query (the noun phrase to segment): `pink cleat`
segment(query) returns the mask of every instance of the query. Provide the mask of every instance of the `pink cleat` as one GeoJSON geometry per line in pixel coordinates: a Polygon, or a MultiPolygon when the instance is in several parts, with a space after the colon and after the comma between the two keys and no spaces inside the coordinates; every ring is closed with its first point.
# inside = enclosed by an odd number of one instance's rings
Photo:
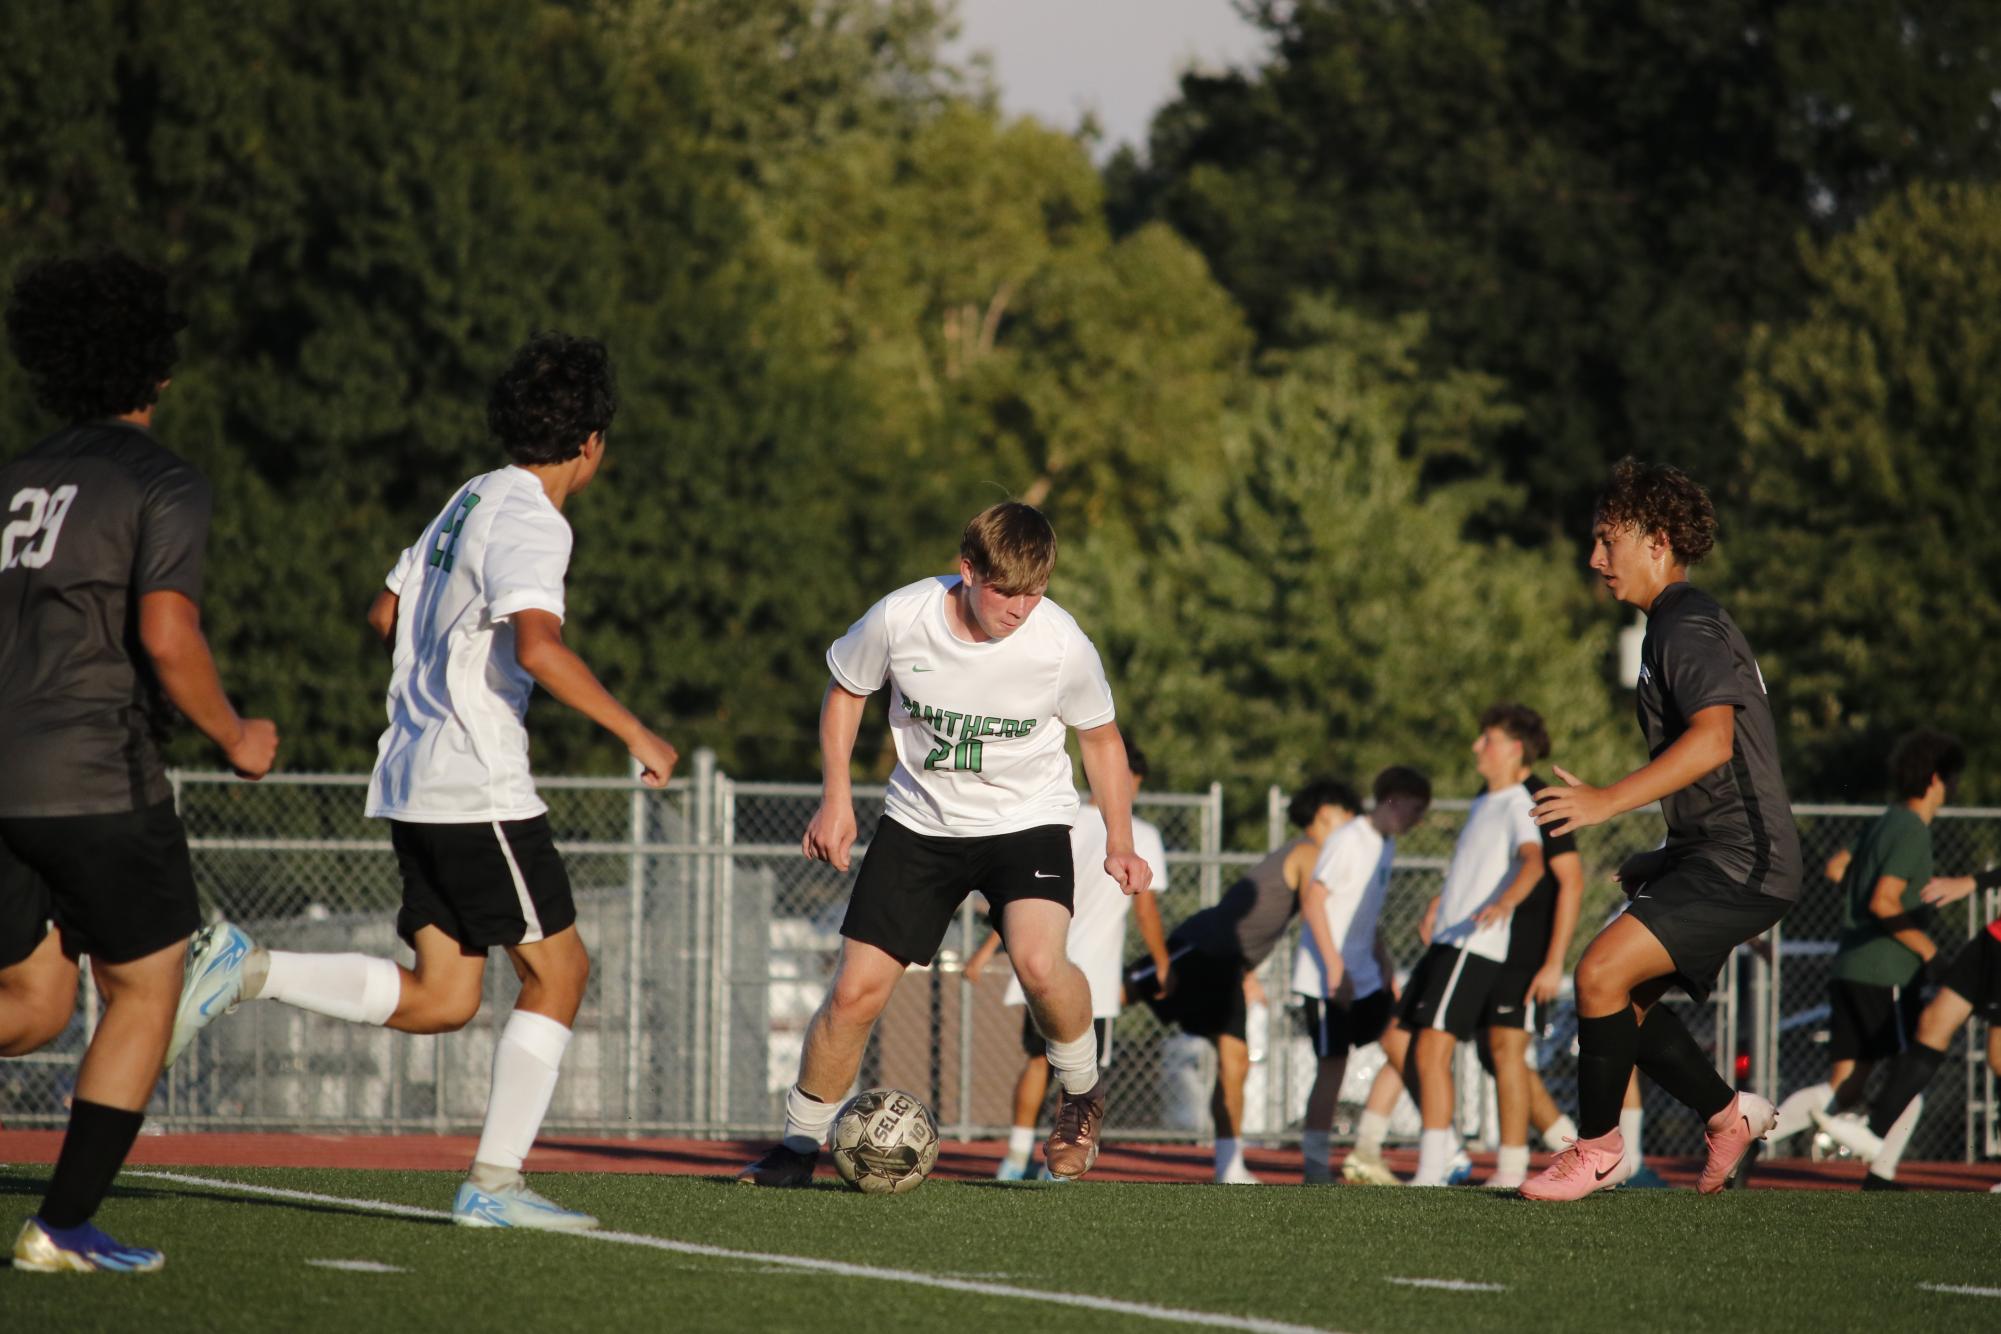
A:
{"type": "Polygon", "coordinates": [[[1698,1183],[1698,1191],[1703,1194],[1720,1193],[1738,1168],[1753,1143],[1765,1138],[1777,1121],[1776,1109],[1769,1101],[1755,1094],[1739,1092],[1730,1104],[1708,1122],[1705,1138],[1708,1156],[1698,1183]]]}
{"type": "Polygon", "coordinates": [[[1626,1163],[1622,1133],[1616,1128],[1597,1138],[1570,1141],[1570,1147],[1558,1154],[1543,1172],[1527,1181],[1520,1189],[1521,1196],[1531,1200],[1554,1201],[1574,1201],[1597,1191],[1613,1189],[1632,1174],[1626,1163]]]}

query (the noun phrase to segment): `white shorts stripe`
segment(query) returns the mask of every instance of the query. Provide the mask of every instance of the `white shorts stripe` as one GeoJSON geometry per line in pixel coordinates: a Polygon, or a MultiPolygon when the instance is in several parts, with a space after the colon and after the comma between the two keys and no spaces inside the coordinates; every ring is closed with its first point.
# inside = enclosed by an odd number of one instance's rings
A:
{"type": "Polygon", "coordinates": [[[495,821],[492,826],[510,874],[525,924],[525,928],[520,943],[532,943],[544,939],[544,933],[532,898],[501,824],[495,821]]]}
{"type": "Polygon", "coordinates": [[[1469,951],[1462,948],[1457,951],[1457,957],[1445,988],[1440,998],[1430,1026],[1437,1031],[1447,1029],[1446,1017],[1450,1009],[1452,998],[1466,964],[1469,951]]]}

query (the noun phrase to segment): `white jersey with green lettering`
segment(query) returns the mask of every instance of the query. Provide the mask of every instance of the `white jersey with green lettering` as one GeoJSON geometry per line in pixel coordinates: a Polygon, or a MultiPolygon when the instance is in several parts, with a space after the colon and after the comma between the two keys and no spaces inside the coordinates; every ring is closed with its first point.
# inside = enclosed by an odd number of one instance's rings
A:
{"type": "Polygon", "coordinates": [[[1114,720],[1114,701],[1095,647],[1068,613],[1046,597],[1011,636],[976,644],[960,639],[950,627],[946,602],[961,581],[954,575],[923,579],[885,596],[828,649],[827,664],[837,684],[865,696],[890,683],[889,715],[898,762],[890,780],[885,813],[915,833],[948,837],[986,836],[1051,824],[1072,825],[1079,806],[1063,728],[1090,729],[1114,720]]]}

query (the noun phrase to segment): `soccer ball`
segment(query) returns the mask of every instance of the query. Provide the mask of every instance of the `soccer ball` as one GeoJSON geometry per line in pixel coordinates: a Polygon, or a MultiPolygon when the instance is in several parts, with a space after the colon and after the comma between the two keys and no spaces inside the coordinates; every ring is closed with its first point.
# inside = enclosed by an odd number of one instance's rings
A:
{"type": "Polygon", "coordinates": [[[939,1150],[939,1134],[933,1114],[914,1096],[901,1090],[877,1088],[866,1091],[849,1100],[837,1113],[831,1137],[833,1163],[841,1179],[865,1194],[900,1194],[918,1188],[933,1169],[939,1150]]]}

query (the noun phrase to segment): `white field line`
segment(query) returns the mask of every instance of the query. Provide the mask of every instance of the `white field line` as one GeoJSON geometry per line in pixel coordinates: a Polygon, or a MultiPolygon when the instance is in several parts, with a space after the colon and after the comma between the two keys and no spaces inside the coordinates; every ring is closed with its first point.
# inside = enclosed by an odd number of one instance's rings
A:
{"type": "MultiPolygon", "coordinates": [[[[1259,1318],[1161,1306],[1083,1294],[1035,1290],[989,1282],[961,1279],[808,1257],[740,1250],[631,1233],[598,1230],[564,1235],[582,1239],[644,1247],[681,1254],[786,1268],[845,1278],[864,1279],[1093,1310],[1165,1322],[1267,1334],[1335,1334],[1322,1328],[1259,1318]]],[[[448,1211],[151,1170],[127,1171],[125,1175],[212,1189],[345,1207],[412,1218],[450,1220],[448,1211]]]]}
{"type": "Polygon", "coordinates": [[[350,1259],[310,1259],[304,1262],[309,1266],[348,1272],[375,1274],[397,1274],[409,1272],[403,1268],[375,1261],[350,1259]]]}
{"type": "Polygon", "coordinates": [[[1385,1280],[1389,1283],[1413,1287],[1469,1292],[1501,1292],[1506,1290],[1504,1285],[1491,1283],[1449,1279],[1392,1277],[1385,1280]]]}
{"type": "Polygon", "coordinates": [[[1921,1290],[1949,1294],[1996,1298],[2001,1298],[2001,1288],[1925,1283],[1920,1283],[1916,1286],[1921,1290]]]}

